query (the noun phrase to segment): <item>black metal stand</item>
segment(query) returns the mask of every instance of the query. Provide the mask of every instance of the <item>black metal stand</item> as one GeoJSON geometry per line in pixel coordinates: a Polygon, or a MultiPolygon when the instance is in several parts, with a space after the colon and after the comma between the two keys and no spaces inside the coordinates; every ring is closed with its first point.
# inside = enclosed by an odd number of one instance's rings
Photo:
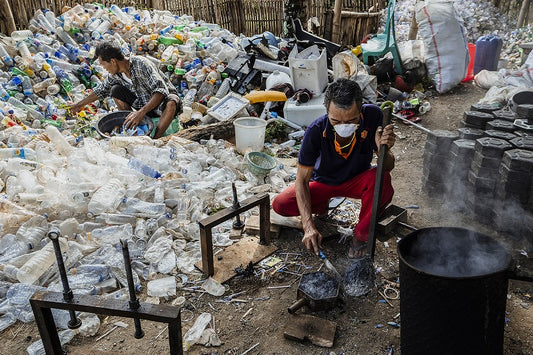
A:
{"type": "Polygon", "coordinates": [[[141,326],[140,319],[168,323],[170,354],[178,355],[183,353],[181,326],[181,308],[167,305],[156,305],[148,303],[140,303],[135,295],[133,279],[127,241],[121,240],[130,296],[130,301],[108,299],[100,296],[88,295],[73,295],[72,291],[69,286],[59,243],[60,233],[58,229],[53,229],[47,234],[53,244],[63,286],[64,292],[39,291],[34,294],[30,300],[31,305],[46,354],[63,355],[61,345],[51,309],[59,309],[68,310],[70,314],[69,328],[73,329],[81,326],[81,321],[76,318],[75,311],[80,311],[98,314],[133,318],[135,323],[135,338],[139,339],[144,336],[141,326]]]}

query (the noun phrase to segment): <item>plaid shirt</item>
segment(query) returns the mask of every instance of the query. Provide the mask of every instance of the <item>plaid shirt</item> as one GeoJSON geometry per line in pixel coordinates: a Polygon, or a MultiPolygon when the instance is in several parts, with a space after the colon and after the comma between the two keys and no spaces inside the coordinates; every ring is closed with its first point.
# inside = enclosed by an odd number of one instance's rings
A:
{"type": "Polygon", "coordinates": [[[92,90],[100,98],[104,98],[108,96],[113,86],[117,84],[124,86],[131,91],[136,94],[137,99],[132,103],[132,108],[139,109],[149,102],[155,92],[160,92],[165,98],[170,94],[177,94],[177,90],[158,68],[148,59],[144,57],[132,55],[129,60],[130,64],[129,68],[132,82],[131,84],[126,81],[120,73],[107,76],[102,83],[92,90]]]}

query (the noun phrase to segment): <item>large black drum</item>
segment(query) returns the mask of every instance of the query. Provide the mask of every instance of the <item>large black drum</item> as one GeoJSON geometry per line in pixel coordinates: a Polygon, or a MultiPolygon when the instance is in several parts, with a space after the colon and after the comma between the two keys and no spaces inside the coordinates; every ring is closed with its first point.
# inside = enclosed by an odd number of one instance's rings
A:
{"type": "Polygon", "coordinates": [[[423,354],[457,355],[462,354],[502,354],[505,322],[505,312],[508,284],[508,270],[511,260],[511,256],[503,245],[489,236],[462,228],[436,227],[418,230],[408,235],[398,243],[398,252],[400,260],[400,277],[401,345],[402,355],[423,354]]]}

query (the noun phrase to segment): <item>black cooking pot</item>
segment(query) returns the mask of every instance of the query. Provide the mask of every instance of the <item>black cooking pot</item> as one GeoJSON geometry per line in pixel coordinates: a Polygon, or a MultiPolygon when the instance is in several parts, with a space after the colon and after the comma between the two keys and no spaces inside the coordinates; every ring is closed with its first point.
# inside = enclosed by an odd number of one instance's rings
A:
{"type": "Polygon", "coordinates": [[[398,244],[398,252],[400,260],[400,279],[401,345],[402,355],[421,354],[469,354],[502,354],[505,322],[505,312],[511,256],[503,245],[491,237],[467,229],[447,227],[437,227],[418,230],[406,236],[398,244]]]}

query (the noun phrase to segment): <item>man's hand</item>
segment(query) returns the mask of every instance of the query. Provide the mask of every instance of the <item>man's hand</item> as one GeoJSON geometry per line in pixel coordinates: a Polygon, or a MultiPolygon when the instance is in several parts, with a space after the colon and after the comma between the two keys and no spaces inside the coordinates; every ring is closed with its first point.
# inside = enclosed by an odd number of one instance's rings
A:
{"type": "Polygon", "coordinates": [[[76,115],[77,113],[83,109],[84,105],[82,105],[78,102],[79,103],[72,104],[70,107],[70,111],[72,115],[76,115]]]}
{"type": "Polygon", "coordinates": [[[307,231],[306,231],[303,238],[302,237],[302,242],[308,250],[313,251],[317,256],[319,253],[319,249],[322,248],[322,235],[315,229],[311,229],[307,231]]]}
{"type": "Polygon", "coordinates": [[[382,144],[386,144],[387,145],[389,149],[393,147],[395,143],[396,136],[393,130],[393,126],[394,125],[390,124],[383,129],[380,125],[376,131],[375,140],[378,150],[382,144]]]}
{"type": "Polygon", "coordinates": [[[126,118],[124,122],[124,127],[127,129],[136,129],[139,124],[143,119],[145,115],[140,111],[132,111],[126,118]]]}

